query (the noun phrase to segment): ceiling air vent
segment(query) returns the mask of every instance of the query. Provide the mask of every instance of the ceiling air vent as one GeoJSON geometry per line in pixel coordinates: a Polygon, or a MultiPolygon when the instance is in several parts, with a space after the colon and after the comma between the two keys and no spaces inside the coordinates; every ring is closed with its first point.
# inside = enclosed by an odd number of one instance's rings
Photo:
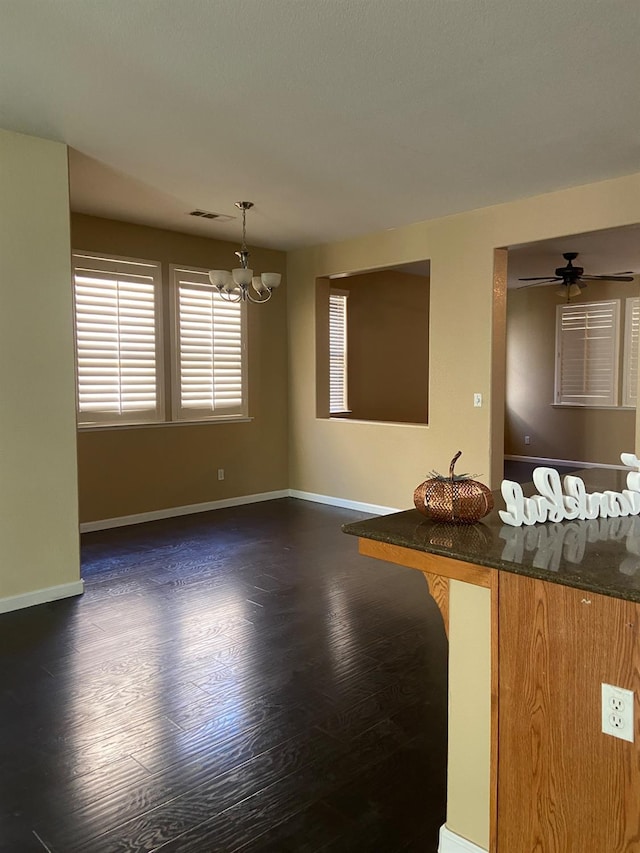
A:
{"type": "Polygon", "coordinates": [[[190,211],[189,215],[203,218],[208,219],[216,219],[220,218],[220,215],[215,213],[197,209],[196,210],[190,211]]]}

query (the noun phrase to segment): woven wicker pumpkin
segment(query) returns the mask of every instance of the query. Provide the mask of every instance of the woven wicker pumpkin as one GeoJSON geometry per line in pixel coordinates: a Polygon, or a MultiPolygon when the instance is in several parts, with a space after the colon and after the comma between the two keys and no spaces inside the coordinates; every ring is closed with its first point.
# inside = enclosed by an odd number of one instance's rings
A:
{"type": "Polygon", "coordinates": [[[454,466],[463,451],[459,451],[451,461],[448,478],[432,471],[432,477],[418,486],[414,493],[414,502],[416,509],[428,518],[438,522],[472,523],[487,515],[494,506],[493,495],[487,486],[464,475],[454,475],[454,466]]]}

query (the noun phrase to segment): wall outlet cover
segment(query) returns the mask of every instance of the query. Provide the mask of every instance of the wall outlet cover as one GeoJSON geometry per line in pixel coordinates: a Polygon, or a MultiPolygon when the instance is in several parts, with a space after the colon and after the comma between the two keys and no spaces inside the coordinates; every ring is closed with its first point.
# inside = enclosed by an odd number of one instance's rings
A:
{"type": "Polygon", "coordinates": [[[633,691],[604,683],[602,683],[602,732],[611,736],[631,742],[634,742],[635,726],[635,703],[633,691]]]}

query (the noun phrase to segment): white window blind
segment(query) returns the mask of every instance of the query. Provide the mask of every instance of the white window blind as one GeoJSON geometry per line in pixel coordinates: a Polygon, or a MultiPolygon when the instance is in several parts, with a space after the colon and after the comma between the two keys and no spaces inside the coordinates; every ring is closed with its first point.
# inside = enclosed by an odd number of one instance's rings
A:
{"type": "Polygon", "coordinates": [[[623,406],[636,407],[637,403],[638,359],[638,349],[640,326],[640,298],[636,297],[626,298],[625,321],[624,364],[623,381],[623,406]]]}
{"type": "Polygon", "coordinates": [[[73,256],[75,308],[78,421],[81,425],[147,422],[155,422],[162,417],[161,370],[161,349],[159,317],[160,265],[156,263],[97,257],[76,252],[73,256]]]}
{"type": "Polygon", "coordinates": [[[330,415],[348,411],[347,388],[347,293],[331,290],[329,298],[329,340],[330,362],[330,415]]]}
{"type": "Polygon", "coordinates": [[[244,303],[229,303],[210,284],[206,270],[172,267],[175,320],[174,411],[177,419],[194,419],[247,414],[245,339],[246,309],[244,303]]]}
{"type": "Polygon", "coordinates": [[[619,303],[619,299],[601,302],[565,304],[558,306],[556,331],[557,341],[555,403],[594,406],[615,406],[618,402],[619,303]]]}

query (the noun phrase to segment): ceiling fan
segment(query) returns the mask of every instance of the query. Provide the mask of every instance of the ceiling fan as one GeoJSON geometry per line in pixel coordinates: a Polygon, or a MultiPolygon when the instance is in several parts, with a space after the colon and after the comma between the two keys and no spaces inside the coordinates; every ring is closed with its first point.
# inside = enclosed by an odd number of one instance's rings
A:
{"type": "Polygon", "coordinates": [[[562,257],[567,261],[566,266],[557,268],[554,276],[528,277],[519,279],[519,281],[533,282],[525,287],[539,286],[547,284],[559,283],[562,287],[557,291],[559,295],[566,295],[568,301],[573,296],[579,295],[581,291],[589,281],[599,281],[632,282],[634,279],[631,271],[626,271],[621,273],[609,275],[585,275],[582,267],[574,266],[573,262],[578,256],[578,252],[565,252],[562,257]]]}

